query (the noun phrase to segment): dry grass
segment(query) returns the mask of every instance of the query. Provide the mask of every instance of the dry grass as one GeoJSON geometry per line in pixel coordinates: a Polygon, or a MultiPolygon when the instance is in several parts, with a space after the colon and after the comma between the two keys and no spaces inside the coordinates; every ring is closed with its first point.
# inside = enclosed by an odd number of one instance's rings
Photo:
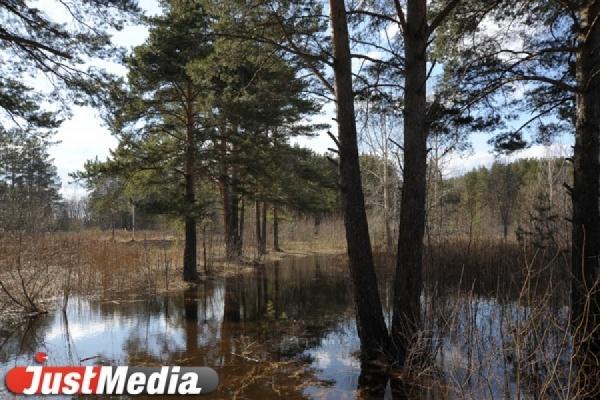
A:
{"type": "MultiPolygon", "coordinates": [[[[455,238],[427,246],[424,276],[423,319],[425,323],[415,339],[407,367],[399,374],[401,378],[421,388],[464,398],[502,398],[509,394],[527,398],[537,393],[542,397],[571,399],[586,397],[577,384],[583,378],[577,364],[583,350],[573,346],[573,330],[569,323],[569,277],[567,256],[563,251],[522,249],[516,242],[482,239],[471,242],[455,238]]],[[[181,259],[183,243],[175,233],[137,232],[137,241],[132,242],[129,232],[116,232],[114,242],[110,233],[87,231],[81,233],[25,234],[2,234],[0,241],[0,281],[3,287],[0,302],[5,311],[33,313],[43,312],[54,304],[66,304],[71,295],[90,295],[110,300],[129,295],[181,289],[186,286],[182,281],[181,259]]],[[[317,234],[311,220],[281,226],[283,249],[338,249],[344,233],[340,220],[323,221],[317,234]]],[[[228,263],[223,260],[223,245],[215,233],[206,244],[209,273],[213,275],[252,270],[239,263],[228,263]]],[[[241,389],[262,380],[276,369],[299,368],[297,364],[273,362],[266,358],[236,383],[241,389]]],[[[297,250],[283,253],[269,253],[272,258],[307,252],[297,250]]],[[[199,240],[199,270],[203,272],[203,243],[199,240]]],[[[241,352],[238,357],[257,357],[241,352]]],[[[273,386],[274,393],[285,389],[273,386]]],[[[600,382],[600,377],[585,377],[600,382]]],[[[247,253],[252,246],[247,239],[247,253]]],[[[393,262],[393,257],[386,256],[388,262],[393,262]]]]}
{"type": "Polygon", "coordinates": [[[346,249],[345,231],[343,221],[340,217],[324,218],[316,227],[313,219],[309,218],[305,218],[287,221],[284,220],[280,222],[280,240],[282,248],[286,250],[299,251],[304,251],[308,250],[317,251],[325,251],[338,252],[346,249]]]}
{"type": "MultiPolygon", "coordinates": [[[[80,232],[26,233],[20,232],[2,233],[0,239],[0,303],[6,315],[42,313],[62,303],[54,300],[61,299],[64,307],[71,295],[88,295],[106,299],[112,299],[132,294],[154,293],[173,290],[181,290],[189,285],[182,280],[183,237],[176,232],[138,231],[134,242],[131,232],[118,230],[114,232],[95,230],[88,230],[80,232]]],[[[299,239],[309,228],[309,221],[304,223],[282,224],[282,239],[285,252],[271,252],[266,256],[258,257],[251,236],[245,237],[245,256],[234,262],[225,259],[225,246],[218,232],[207,232],[206,239],[199,235],[198,246],[198,269],[202,280],[250,271],[256,263],[276,260],[286,256],[305,255],[315,251],[331,250],[331,241],[324,240],[338,235],[335,221],[324,222],[319,233],[308,243],[288,241],[292,237],[299,239]]]]}
{"type": "Polygon", "coordinates": [[[587,334],[570,324],[569,292],[570,286],[569,263],[563,252],[555,250],[525,250],[516,243],[483,240],[470,245],[463,241],[446,241],[428,249],[427,275],[422,304],[424,326],[413,341],[414,345],[409,353],[418,355],[411,358],[399,376],[429,391],[440,391],[458,398],[548,398],[565,399],[596,398],[600,393],[600,369],[596,360],[596,367],[584,370],[578,367],[582,358],[588,355],[582,347],[574,343],[574,337],[587,334]],[[585,380],[593,385],[579,385],[585,380]]]}
{"type": "Polygon", "coordinates": [[[182,287],[181,252],[177,241],[158,239],[130,242],[117,240],[113,242],[97,232],[37,234],[17,233],[3,233],[0,243],[0,281],[3,290],[0,291],[0,301],[6,314],[13,314],[17,312],[30,314],[41,313],[60,303],[54,300],[61,299],[64,307],[71,295],[91,295],[103,298],[111,298],[127,292],[140,293],[149,293],[182,287]]]}

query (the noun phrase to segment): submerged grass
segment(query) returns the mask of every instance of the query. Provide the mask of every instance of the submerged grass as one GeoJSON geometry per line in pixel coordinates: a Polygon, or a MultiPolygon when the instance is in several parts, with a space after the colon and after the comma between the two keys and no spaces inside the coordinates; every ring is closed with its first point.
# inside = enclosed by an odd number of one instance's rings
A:
{"type": "MultiPolygon", "coordinates": [[[[130,231],[103,232],[98,229],[78,232],[29,233],[22,231],[0,233],[0,304],[3,310],[2,316],[32,315],[45,312],[57,305],[65,307],[71,295],[86,295],[106,299],[112,299],[132,293],[149,294],[166,291],[181,290],[190,286],[182,280],[183,271],[182,267],[183,239],[178,232],[137,231],[135,241],[130,231]]],[[[331,248],[332,242],[323,238],[332,238],[336,223],[329,221],[322,223],[320,231],[312,234],[310,241],[305,243],[295,242],[297,235],[304,235],[308,229],[314,229],[311,221],[282,224],[282,234],[283,252],[271,252],[266,256],[257,256],[250,234],[246,239],[245,252],[247,256],[235,261],[226,260],[224,243],[219,235],[211,234],[199,241],[198,256],[198,270],[201,280],[252,271],[254,264],[275,261],[287,256],[300,256],[323,251],[335,252],[341,250],[331,248]],[[315,245],[320,241],[327,244],[322,246],[315,245]]]]}
{"type": "MultiPolygon", "coordinates": [[[[410,391],[412,397],[440,396],[444,398],[583,398],[590,393],[579,392],[577,381],[583,378],[576,365],[582,349],[573,346],[573,333],[569,323],[569,271],[568,254],[559,249],[525,249],[515,242],[483,239],[471,242],[455,238],[427,245],[422,302],[422,329],[414,340],[408,364],[401,370],[387,373],[389,379],[399,381],[389,383],[410,391]]],[[[183,289],[181,264],[182,242],[174,233],[138,232],[138,241],[131,241],[128,232],[117,232],[113,241],[111,236],[101,232],[83,232],[76,234],[2,234],[0,241],[0,281],[4,289],[0,297],[3,309],[34,314],[46,311],[54,305],[66,305],[72,295],[88,295],[111,301],[133,293],[137,295],[183,289]]],[[[275,370],[301,371],[299,364],[269,359],[268,355],[239,350],[234,356],[256,366],[240,377],[233,395],[242,397],[245,390],[255,382],[268,380],[275,370]]],[[[207,270],[200,250],[199,269],[205,278],[235,270],[241,270],[242,265],[223,262],[223,244],[213,239],[207,249],[207,270]]],[[[395,263],[393,256],[377,253],[377,264],[381,266],[382,297],[387,305],[393,293],[391,286],[395,263]]],[[[310,244],[291,241],[297,235],[304,235],[311,225],[305,224],[292,233],[286,232],[285,248],[315,248],[310,244]]],[[[330,249],[337,239],[326,240],[339,226],[325,224],[313,237],[324,235],[321,243],[322,249],[330,249]]],[[[365,374],[364,396],[375,386],[386,389],[386,381],[371,385],[369,379],[376,374],[365,374]]],[[[330,259],[344,268],[345,256],[330,259]]],[[[273,386],[274,393],[285,393],[285,387],[273,386]]]]}

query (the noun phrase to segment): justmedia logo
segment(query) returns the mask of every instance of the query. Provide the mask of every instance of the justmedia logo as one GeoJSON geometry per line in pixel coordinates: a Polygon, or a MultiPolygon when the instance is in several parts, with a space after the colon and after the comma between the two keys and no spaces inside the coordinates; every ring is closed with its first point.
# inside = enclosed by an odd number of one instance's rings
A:
{"type": "MultiPolygon", "coordinates": [[[[213,369],[206,367],[188,367],[172,366],[150,367],[108,366],[40,366],[20,366],[10,369],[5,378],[6,387],[14,394],[31,395],[136,395],[163,395],[167,394],[184,395],[196,395],[209,393],[217,389],[218,383],[218,375],[213,369]]],[[[44,363],[49,357],[44,353],[36,353],[35,360],[39,363],[44,363]]]]}

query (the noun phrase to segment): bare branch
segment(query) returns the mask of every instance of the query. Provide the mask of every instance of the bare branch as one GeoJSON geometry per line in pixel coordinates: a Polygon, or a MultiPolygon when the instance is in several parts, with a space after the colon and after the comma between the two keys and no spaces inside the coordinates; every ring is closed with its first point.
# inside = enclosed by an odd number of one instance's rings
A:
{"type": "Polygon", "coordinates": [[[335,136],[335,135],[331,134],[333,133],[329,131],[327,131],[328,136],[332,139],[338,148],[340,147],[340,144],[338,140],[335,136]]]}
{"type": "Polygon", "coordinates": [[[399,0],[394,0],[394,3],[398,17],[399,21],[398,22],[400,29],[401,30],[403,34],[406,30],[406,21],[403,9],[402,8],[399,0]]]}

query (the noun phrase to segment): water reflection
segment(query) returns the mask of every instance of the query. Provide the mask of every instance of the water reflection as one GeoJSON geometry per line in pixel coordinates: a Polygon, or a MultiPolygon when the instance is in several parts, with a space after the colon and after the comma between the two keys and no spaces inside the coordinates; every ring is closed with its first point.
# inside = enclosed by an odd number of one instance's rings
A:
{"type": "MultiPolygon", "coordinates": [[[[353,309],[344,258],[340,256],[321,256],[302,259],[290,258],[273,265],[257,267],[251,274],[227,277],[216,281],[208,281],[182,292],[145,298],[130,297],[111,301],[72,298],[65,313],[59,312],[27,321],[19,326],[0,330],[0,360],[2,373],[13,366],[31,364],[36,351],[48,352],[50,364],[106,364],[139,366],[162,365],[192,365],[213,367],[220,376],[220,389],[206,398],[323,398],[327,399],[374,398],[400,399],[461,397],[461,393],[454,393],[438,388],[433,391],[405,385],[399,376],[360,363],[356,355],[359,346],[353,318],[353,309]]],[[[467,392],[479,398],[488,390],[499,398],[517,391],[511,371],[514,367],[500,350],[506,346],[503,321],[521,317],[528,308],[508,301],[503,302],[471,292],[467,295],[446,288],[443,292],[430,289],[424,296],[424,310],[436,310],[436,318],[430,318],[431,345],[436,361],[435,370],[467,392]],[[490,353],[496,357],[482,357],[490,353]],[[449,319],[454,321],[450,330],[449,319]]],[[[383,270],[380,275],[382,298],[390,297],[391,271],[383,270]]]]}

